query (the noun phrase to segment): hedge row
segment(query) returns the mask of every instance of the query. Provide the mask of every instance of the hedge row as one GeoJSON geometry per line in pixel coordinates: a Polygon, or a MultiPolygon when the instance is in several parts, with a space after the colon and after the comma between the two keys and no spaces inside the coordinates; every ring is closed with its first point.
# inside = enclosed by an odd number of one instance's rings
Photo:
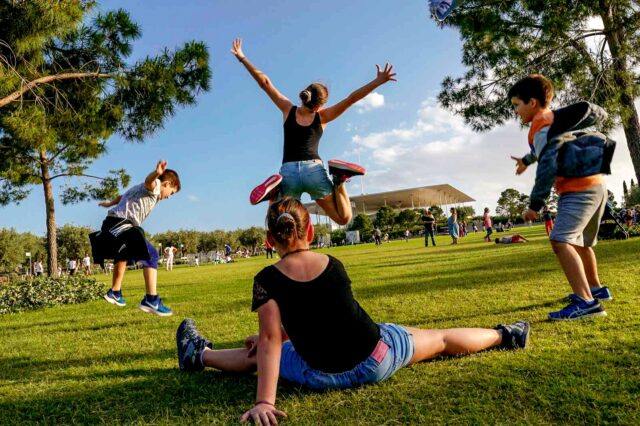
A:
{"type": "Polygon", "coordinates": [[[99,299],[107,291],[104,283],[98,282],[93,278],[82,276],[67,276],[58,278],[43,277],[21,281],[15,281],[0,285],[0,314],[11,313],[59,305],[79,303],[99,299]]]}

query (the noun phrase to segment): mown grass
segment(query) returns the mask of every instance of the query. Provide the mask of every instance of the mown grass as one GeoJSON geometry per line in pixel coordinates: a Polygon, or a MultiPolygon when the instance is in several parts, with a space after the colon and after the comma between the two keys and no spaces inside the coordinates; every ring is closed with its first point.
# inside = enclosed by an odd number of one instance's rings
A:
{"type": "MultiPolygon", "coordinates": [[[[545,320],[548,312],[562,307],[569,289],[540,226],[518,230],[533,241],[528,244],[501,246],[484,243],[479,232],[462,239],[459,246],[450,246],[447,237],[438,237],[439,247],[425,249],[421,240],[329,249],[330,253],[344,262],[351,277],[356,297],[374,320],[427,328],[486,326],[522,319],[532,321],[531,349],[518,352],[489,351],[467,357],[439,359],[401,370],[387,382],[354,390],[316,393],[283,382],[279,387],[278,406],[290,415],[285,425],[451,424],[640,424],[640,260],[640,239],[601,242],[596,249],[603,283],[611,287],[615,300],[606,304],[609,317],[575,322],[552,323],[545,320]]],[[[129,306],[120,309],[101,301],[0,316],[0,424],[53,423],[200,424],[234,424],[254,400],[256,379],[209,370],[199,374],[183,374],[177,368],[174,333],[182,318],[193,317],[204,334],[214,340],[219,348],[239,346],[247,334],[256,332],[257,316],[250,312],[252,276],[271,262],[259,257],[225,265],[207,265],[159,273],[159,291],[176,315],[160,319],[135,308],[144,293],[141,271],[128,271],[123,291],[129,306]]]]}

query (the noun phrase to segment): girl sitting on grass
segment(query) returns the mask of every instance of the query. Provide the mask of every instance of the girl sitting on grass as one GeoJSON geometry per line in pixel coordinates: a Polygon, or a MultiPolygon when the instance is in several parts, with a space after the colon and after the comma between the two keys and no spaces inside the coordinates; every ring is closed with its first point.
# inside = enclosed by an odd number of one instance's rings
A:
{"type": "Polygon", "coordinates": [[[279,262],[262,270],[254,279],[252,310],[257,311],[259,320],[259,334],[247,337],[244,348],[220,350],[213,350],[213,344],[198,333],[193,320],[185,319],[177,330],[177,345],[180,370],[201,371],[206,366],[229,372],[259,372],[255,405],[242,415],[241,421],[252,419],[257,424],[268,425],[277,424],[276,417],[287,415],[276,408],[277,383],[280,376],[290,381],[317,390],[351,388],[388,379],[400,368],[441,355],[458,355],[476,352],[493,347],[508,349],[525,348],[529,334],[529,323],[520,321],[510,325],[499,325],[492,329],[470,328],[426,330],[374,322],[353,297],[350,280],[341,262],[334,257],[309,251],[314,234],[308,211],[298,199],[286,197],[270,205],[267,216],[268,230],[267,237],[281,258],[279,262]]]}

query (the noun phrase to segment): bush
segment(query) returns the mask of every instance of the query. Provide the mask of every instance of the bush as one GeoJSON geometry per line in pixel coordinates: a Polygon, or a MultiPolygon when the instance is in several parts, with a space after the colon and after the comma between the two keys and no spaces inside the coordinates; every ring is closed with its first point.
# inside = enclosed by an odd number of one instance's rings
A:
{"type": "Polygon", "coordinates": [[[640,224],[637,224],[627,228],[627,231],[630,237],[635,237],[640,236],[640,224]]]}
{"type": "Polygon", "coordinates": [[[57,278],[51,278],[45,277],[22,281],[14,281],[7,284],[0,285],[0,314],[10,313],[58,305],[80,303],[101,298],[106,290],[105,283],[97,283],[95,279],[80,275],[57,278]]]}

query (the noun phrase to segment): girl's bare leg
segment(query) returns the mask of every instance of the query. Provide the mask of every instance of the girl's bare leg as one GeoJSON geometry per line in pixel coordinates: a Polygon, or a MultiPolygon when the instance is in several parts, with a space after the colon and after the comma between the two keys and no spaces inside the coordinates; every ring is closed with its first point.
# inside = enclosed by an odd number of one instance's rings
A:
{"type": "Polygon", "coordinates": [[[502,341],[502,332],[494,329],[474,328],[432,329],[420,329],[405,327],[413,336],[415,347],[415,352],[410,364],[412,364],[442,355],[459,355],[477,352],[499,345],[502,341]]]}

